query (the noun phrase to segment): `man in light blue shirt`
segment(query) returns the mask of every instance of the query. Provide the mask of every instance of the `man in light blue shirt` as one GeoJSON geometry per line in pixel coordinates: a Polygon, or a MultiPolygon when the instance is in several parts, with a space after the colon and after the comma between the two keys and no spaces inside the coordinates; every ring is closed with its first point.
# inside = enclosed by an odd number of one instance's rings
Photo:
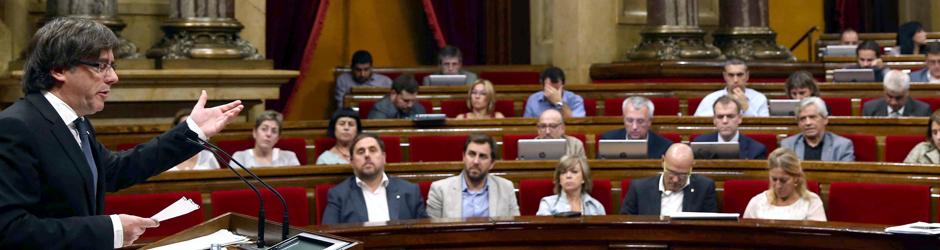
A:
{"type": "Polygon", "coordinates": [[[727,95],[732,97],[738,101],[741,105],[741,109],[744,110],[743,115],[750,117],[769,117],[768,101],[765,95],[753,89],[747,88],[747,82],[749,78],[749,72],[746,65],[743,61],[736,59],[727,61],[724,67],[723,77],[726,83],[726,88],[711,93],[703,98],[693,116],[703,116],[710,117],[714,115],[713,105],[718,98],[727,95]]]}
{"type": "Polygon", "coordinates": [[[487,174],[495,165],[495,142],[490,136],[483,134],[471,134],[466,141],[463,154],[464,170],[458,175],[433,182],[430,188],[427,201],[427,214],[433,218],[457,218],[511,216],[519,216],[520,213],[512,182],[504,178],[487,174]]]}
{"type": "Polygon", "coordinates": [[[530,96],[526,102],[525,108],[524,117],[536,118],[544,111],[548,109],[556,109],[560,111],[564,118],[579,117],[585,117],[585,111],[583,98],[572,92],[564,90],[565,78],[564,73],[560,68],[554,67],[550,67],[542,72],[540,76],[540,80],[543,84],[543,91],[536,92],[530,96]]]}

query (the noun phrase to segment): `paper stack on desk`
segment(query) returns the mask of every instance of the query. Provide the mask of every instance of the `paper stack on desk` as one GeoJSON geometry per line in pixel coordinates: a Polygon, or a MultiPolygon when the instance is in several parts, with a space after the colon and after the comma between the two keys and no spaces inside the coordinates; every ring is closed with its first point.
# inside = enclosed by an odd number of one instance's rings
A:
{"type": "Polygon", "coordinates": [[[916,223],[912,223],[904,225],[889,227],[885,229],[885,232],[903,234],[912,234],[931,235],[935,235],[940,234],[940,223],[915,222],[916,223]]]}
{"type": "Polygon", "coordinates": [[[248,238],[243,236],[234,234],[227,230],[222,229],[212,234],[181,242],[176,243],[155,248],[152,250],[188,250],[192,249],[194,250],[209,249],[212,244],[218,244],[224,246],[241,243],[248,242],[248,238]]]}
{"type": "Polygon", "coordinates": [[[151,218],[160,222],[180,216],[187,214],[198,209],[200,206],[187,197],[183,197],[156,214],[150,217],[151,218]]]}

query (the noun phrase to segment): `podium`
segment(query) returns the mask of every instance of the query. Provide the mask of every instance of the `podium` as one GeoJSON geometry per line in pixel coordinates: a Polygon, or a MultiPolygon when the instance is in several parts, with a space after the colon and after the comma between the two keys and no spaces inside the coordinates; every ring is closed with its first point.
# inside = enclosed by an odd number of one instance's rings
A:
{"type": "MultiPolygon", "coordinates": [[[[219,216],[188,229],[169,236],[144,246],[140,249],[149,249],[162,246],[189,240],[211,234],[222,229],[226,229],[235,234],[246,236],[253,240],[256,240],[258,224],[258,218],[231,212],[219,216]]],[[[268,220],[266,222],[264,236],[266,246],[271,246],[282,241],[281,236],[281,223],[268,220]]],[[[289,228],[288,237],[292,237],[302,233],[312,234],[318,236],[340,241],[350,242],[353,246],[347,249],[362,249],[362,243],[355,240],[322,233],[315,233],[293,226],[289,228]]]]}

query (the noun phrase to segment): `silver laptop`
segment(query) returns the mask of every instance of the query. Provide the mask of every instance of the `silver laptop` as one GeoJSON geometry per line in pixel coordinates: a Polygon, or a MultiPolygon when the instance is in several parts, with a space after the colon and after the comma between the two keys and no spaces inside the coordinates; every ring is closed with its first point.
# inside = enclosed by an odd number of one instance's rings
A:
{"type": "Polygon", "coordinates": [[[522,139],[518,141],[518,159],[523,160],[556,160],[561,158],[566,153],[567,147],[567,143],[565,139],[522,139]]]}
{"type": "Polygon", "coordinates": [[[875,82],[875,74],[873,69],[836,69],[833,73],[833,82],[875,82]]]}
{"type": "Polygon", "coordinates": [[[691,147],[694,153],[695,159],[739,159],[739,152],[740,148],[738,142],[691,142],[691,147]]]}
{"type": "Polygon", "coordinates": [[[607,139],[598,141],[599,142],[597,157],[599,159],[647,159],[647,140],[605,140],[607,139]]]}
{"type": "Polygon", "coordinates": [[[770,99],[769,102],[769,112],[771,116],[794,116],[796,108],[799,106],[800,100],[790,99],[770,99]]]}
{"type": "Polygon", "coordinates": [[[427,85],[430,86],[453,86],[466,85],[467,77],[466,75],[438,75],[429,75],[429,79],[427,85]]]}
{"type": "Polygon", "coordinates": [[[837,56],[852,57],[856,56],[856,51],[857,45],[827,45],[825,51],[825,56],[837,56]]]}

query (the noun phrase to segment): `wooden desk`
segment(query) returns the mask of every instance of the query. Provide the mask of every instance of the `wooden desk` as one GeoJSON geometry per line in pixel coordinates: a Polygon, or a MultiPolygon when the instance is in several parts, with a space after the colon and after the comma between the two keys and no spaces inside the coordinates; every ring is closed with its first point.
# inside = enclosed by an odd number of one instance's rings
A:
{"type": "Polygon", "coordinates": [[[652,216],[609,215],[572,218],[558,218],[547,216],[534,216],[468,219],[434,219],[412,220],[363,225],[309,226],[308,230],[331,234],[361,241],[365,248],[396,248],[419,249],[439,248],[498,249],[627,249],[637,248],[650,249],[732,249],[771,248],[882,249],[932,248],[940,244],[940,238],[929,236],[896,235],[885,233],[883,226],[862,224],[755,220],[725,221],[674,220],[652,216]]]}
{"type": "MultiPolygon", "coordinates": [[[[682,60],[680,61],[645,61],[602,63],[592,65],[590,69],[590,76],[592,80],[600,80],[604,81],[613,80],[642,79],[694,78],[702,78],[703,82],[713,82],[714,78],[720,80],[725,61],[721,60],[682,60]]],[[[794,71],[805,70],[816,76],[822,76],[824,72],[823,64],[817,63],[795,62],[754,62],[747,63],[752,78],[762,78],[785,79],[794,71]]]]}

